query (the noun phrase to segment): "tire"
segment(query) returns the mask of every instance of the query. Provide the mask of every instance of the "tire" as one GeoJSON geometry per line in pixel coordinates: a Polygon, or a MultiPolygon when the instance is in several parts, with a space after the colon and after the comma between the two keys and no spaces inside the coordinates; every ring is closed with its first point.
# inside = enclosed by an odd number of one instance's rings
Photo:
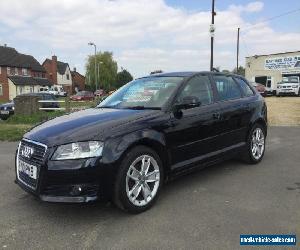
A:
{"type": "Polygon", "coordinates": [[[250,164],[255,164],[259,163],[262,159],[264,155],[265,151],[266,139],[266,133],[265,129],[262,125],[258,124],[255,124],[250,131],[248,136],[247,141],[246,147],[242,155],[242,160],[247,163],[250,164]],[[257,138],[258,134],[260,134],[260,139],[257,138]],[[256,145],[256,151],[254,148],[256,145]]]}
{"type": "Polygon", "coordinates": [[[149,148],[144,146],[136,146],[125,155],[119,168],[115,183],[113,201],[121,209],[131,213],[140,213],[145,211],[151,207],[154,204],[158,197],[164,180],[162,161],[156,152],[149,148]],[[144,168],[142,171],[142,164],[144,168]]]}

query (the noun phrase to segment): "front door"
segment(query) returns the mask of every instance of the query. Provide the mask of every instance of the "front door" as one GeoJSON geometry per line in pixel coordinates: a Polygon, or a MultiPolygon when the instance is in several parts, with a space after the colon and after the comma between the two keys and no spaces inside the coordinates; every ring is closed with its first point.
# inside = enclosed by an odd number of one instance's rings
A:
{"type": "Polygon", "coordinates": [[[219,115],[219,105],[215,103],[210,79],[208,75],[202,74],[204,75],[198,75],[189,80],[177,96],[175,103],[175,105],[182,103],[185,98],[198,98],[200,104],[199,106],[187,109],[183,109],[178,113],[172,113],[171,118],[171,125],[167,132],[167,138],[172,160],[172,169],[178,169],[189,164],[192,164],[201,160],[207,155],[215,150],[215,142],[217,141],[216,132],[219,115]]]}

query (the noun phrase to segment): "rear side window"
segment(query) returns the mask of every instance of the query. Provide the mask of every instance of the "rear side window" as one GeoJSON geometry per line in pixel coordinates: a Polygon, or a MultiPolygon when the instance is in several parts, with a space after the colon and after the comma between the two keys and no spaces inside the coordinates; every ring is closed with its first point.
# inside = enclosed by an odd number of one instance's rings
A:
{"type": "Polygon", "coordinates": [[[235,79],[238,83],[242,89],[243,92],[245,96],[250,96],[254,95],[254,94],[252,90],[249,86],[243,79],[239,78],[235,78],[235,79]]]}
{"type": "Polygon", "coordinates": [[[232,77],[229,76],[215,75],[214,78],[219,96],[220,100],[223,101],[232,99],[236,99],[241,98],[241,94],[240,90],[238,86],[235,82],[232,77]]]}

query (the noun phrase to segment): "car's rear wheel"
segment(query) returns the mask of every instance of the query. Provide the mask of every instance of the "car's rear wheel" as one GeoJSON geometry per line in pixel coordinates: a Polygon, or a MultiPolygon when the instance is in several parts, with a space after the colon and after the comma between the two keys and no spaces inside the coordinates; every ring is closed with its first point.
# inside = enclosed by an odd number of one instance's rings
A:
{"type": "Polygon", "coordinates": [[[145,211],[153,205],[157,198],[163,182],[163,172],[162,163],[156,152],[149,148],[144,146],[137,146],[127,153],[122,162],[116,179],[114,194],[114,201],[117,206],[122,209],[132,213],[139,213],[145,211]]]}
{"type": "Polygon", "coordinates": [[[263,126],[259,124],[255,124],[251,130],[249,134],[246,147],[243,156],[243,160],[250,164],[254,164],[259,163],[262,159],[264,155],[265,151],[265,147],[266,135],[265,130],[263,126]]]}

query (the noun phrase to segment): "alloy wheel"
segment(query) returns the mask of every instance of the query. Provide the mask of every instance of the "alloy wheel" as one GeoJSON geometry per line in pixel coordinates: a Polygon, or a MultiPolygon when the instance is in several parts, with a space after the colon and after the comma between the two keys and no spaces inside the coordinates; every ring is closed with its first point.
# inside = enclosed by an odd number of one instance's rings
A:
{"type": "Polygon", "coordinates": [[[126,181],[126,193],[128,198],[133,205],[138,206],[144,206],[148,204],[155,196],[158,190],[160,182],[160,169],[156,160],[152,156],[148,155],[141,155],[133,161],[129,168],[127,172],[126,181]]]}
{"type": "Polygon", "coordinates": [[[262,129],[258,127],[258,128],[255,129],[252,134],[251,147],[251,152],[254,159],[259,160],[262,156],[264,152],[265,146],[265,138],[264,133],[262,129]]]}

